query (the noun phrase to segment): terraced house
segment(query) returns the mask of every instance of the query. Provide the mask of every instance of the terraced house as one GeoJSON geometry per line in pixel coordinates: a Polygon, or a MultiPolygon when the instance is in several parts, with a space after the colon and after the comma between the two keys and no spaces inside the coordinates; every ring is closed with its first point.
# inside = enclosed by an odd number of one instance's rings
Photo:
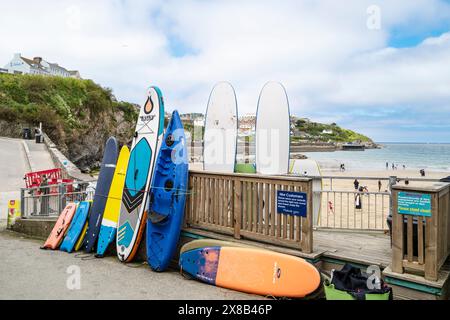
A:
{"type": "Polygon", "coordinates": [[[51,63],[46,61],[40,57],[35,57],[32,59],[22,57],[20,53],[16,53],[11,61],[2,68],[0,68],[0,72],[6,73],[21,74],[35,74],[53,76],[69,77],[81,79],[79,71],[73,70],[69,70],[61,66],[56,63],[51,63]]]}

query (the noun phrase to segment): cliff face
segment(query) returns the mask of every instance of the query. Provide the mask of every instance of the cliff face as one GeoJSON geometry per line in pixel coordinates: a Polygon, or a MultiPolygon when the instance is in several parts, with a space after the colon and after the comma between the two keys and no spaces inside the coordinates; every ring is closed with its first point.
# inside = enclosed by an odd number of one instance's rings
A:
{"type": "Polygon", "coordinates": [[[67,157],[78,166],[83,169],[90,169],[98,166],[102,158],[105,143],[110,136],[115,136],[121,145],[128,144],[132,138],[138,113],[136,106],[125,102],[117,102],[109,89],[102,88],[90,80],[83,80],[55,77],[48,77],[29,75],[18,75],[0,74],[0,135],[14,137],[20,137],[23,128],[38,126],[42,121],[44,131],[67,157]]]}

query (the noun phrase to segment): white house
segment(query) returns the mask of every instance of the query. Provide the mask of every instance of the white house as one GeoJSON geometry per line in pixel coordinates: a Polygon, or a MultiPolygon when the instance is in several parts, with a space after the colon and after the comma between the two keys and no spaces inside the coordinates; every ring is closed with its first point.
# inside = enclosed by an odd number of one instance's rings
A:
{"type": "Polygon", "coordinates": [[[15,53],[12,59],[9,63],[5,65],[3,69],[7,70],[8,73],[23,74],[35,74],[53,76],[69,77],[76,78],[80,79],[80,73],[75,70],[71,71],[55,63],[51,63],[44,60],[40,57],[36,57],[32,59],[22,57],[20,53],[15,53]]]}

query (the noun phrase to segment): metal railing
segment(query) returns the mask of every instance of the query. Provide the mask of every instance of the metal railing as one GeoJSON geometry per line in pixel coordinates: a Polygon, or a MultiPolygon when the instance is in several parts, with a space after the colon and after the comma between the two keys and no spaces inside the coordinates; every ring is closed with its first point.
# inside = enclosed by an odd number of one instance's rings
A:
{"type": "Polygon", "coordinates": [[[336,176],[310,177],[322,181],[321,190],[314,190],[315,197],[320,197],[320,201],[312,203],[316,205],[319,203],[320,208],[315,207],[313,212],[319,212],[319,217],[315,221],[315,228],[352,230],[363,231],[387,231],[389,228],[387,224],[387,219],[392,210],[392,200],[391,191],[393,186],[397,184],[404,183],[407,179],[409,183],[421,182],[420,183],[438,182],[438,179],[416,178],[410,179],[400,178],[393,176],[388,178],[384,177],[358,177],[336,176]],[[358,189],[355,189],[354,183],[355,179],[359,182],[358,189]],[[381,188],[377,185],[381,182],[381,188]]]}
{"type": "Polygon", "coordinates": [[[26,219],[35,218],[56,218],[69,203],[73,202],[88,201],[93,199],[94,191],[87,188],[87,184],[75,183],[70,184],[62,184],[25,189],[25,188],[21,189],[21,217],[26,219]]]}

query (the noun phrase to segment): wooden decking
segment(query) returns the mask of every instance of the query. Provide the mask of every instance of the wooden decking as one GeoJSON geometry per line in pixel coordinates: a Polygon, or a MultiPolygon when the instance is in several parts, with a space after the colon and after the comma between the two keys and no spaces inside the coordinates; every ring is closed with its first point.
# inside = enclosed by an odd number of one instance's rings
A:
{"type": "Polygon", "coordinates": [[[298,250],[247,240],[246,239],[236,240],[230,236],[192,228],[187,228],[184,233],[188,235],[231,241],[235,241],[280,252],[297,256],[314,261],[318,261],[325,258],[354,263],[362,265],[377,265],[384,268],[390,264],[391,258],[390,236],[383,233],[363,233],[322,230],[314,230],[314,249],[312,253],[308,254],[298,250]]]}

